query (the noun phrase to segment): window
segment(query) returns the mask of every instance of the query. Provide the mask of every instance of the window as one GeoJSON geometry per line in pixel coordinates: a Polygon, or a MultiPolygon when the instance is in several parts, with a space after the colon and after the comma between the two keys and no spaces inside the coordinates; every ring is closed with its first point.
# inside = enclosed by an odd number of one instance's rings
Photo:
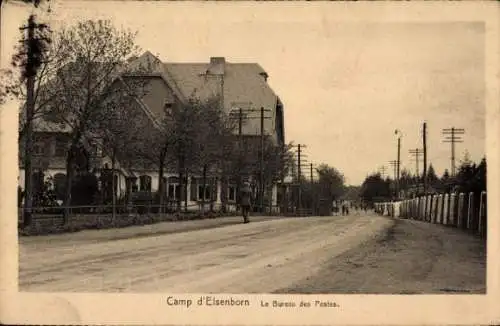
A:
{"type": "MultiPolygon", "coordinates": [[[[163,189],[163,193],[166,194],[168,193],[167,179],[166,177],[162,177],[162,183],[163,189]]],[[[160,190],[160,186],[158,186],[158,191],[160,190]]]]}
{"type": "Polygon", "coordinates": [[[180,194],[181,196],[180,191],[179,179],[176,177],[171,177],[169,178],[168,179],[168,190],[167,197],[171,200],[177,199],[175,200],[181,199],[180,194]]]}
{"type": "Polygon", "coordinates": [[[234,185],[229,185],[228,190],[228,200],[231,201],[236,201],[236,186],[234,185]]]}
{"type": "Polygon", "coordinates": [[[53,179],[54,185],[54,189],[56,196],[57,200],[64,200],[66,191],[65,192],[66,186],[66,175],[62,173],[58,173],[56,174],[55,174],[53,179]]]}
{"type": "Polygon", "coordinates": [[[36,155],[44,155],[45,153],[45,144],[44,142],[40,140],[36,140],[33,144],[33,154],[36,155]]]}
{"type": "Polygon", "coordinates": [[[206,184],[205,187],[201,184],[198,184],[197,191],[197,197],[198,201],[206,200],[205,201],[212,199],[211,198],[211,188],[209,184],[206,184]]]}
{"type": "Polygon", "coordinates": [[[126,185],[127,193],[132,192],[136,192],[138,190],[137,187],[136,182],[136,178],[134,177],[127,177],[126,180],[126,185]]]}
{"type": "Polygon", "coordinates": [[[67,152],[67,143],[65,140],[58,138],[57,137],[55,144],[55,156],[58,157],[65,157],[67,152]]]}
{"type": "Polygon", "coordinates": [[[151,191],[151,177],[147,175],[143,175],[141,176],[140,177],[140,191],[152,192],[151,191]]]}
{"type": "Polygon", "coordinates": [[[180,199],[180,185],[178,184],[169,184],[168,187],[168,198],[172,200],[175,199],[180,199]]]}

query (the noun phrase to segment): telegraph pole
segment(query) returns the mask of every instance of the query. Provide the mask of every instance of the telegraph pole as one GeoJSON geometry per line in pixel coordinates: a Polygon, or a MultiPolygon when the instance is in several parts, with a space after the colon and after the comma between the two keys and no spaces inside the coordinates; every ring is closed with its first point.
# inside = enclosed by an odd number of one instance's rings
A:
{"type": "Polygon", "coordinates": [[[395,133],[398,137],[397,148],[397,153],[396,172],[395,178],[396,182],[396,195],[399,199],[399,188],[400,170],[401,160],[400,156],[401,148],[401,139],[402,135],[400,131],[401,130],[396,129],[395,132],[395,133]]]}
{"type": "Polygon", "coordinates": [[[442,130],[442,132],[445,137],[446,138],[442,141],[447,143],[451,143],[451,176],[455,176],[456,172],[455,157],[455,144],[458,143],[462,143],[463,141],[464,140],[460,137],[465,133],[465,130],[461,128],[457,128],[451,127],[452,128],[447,128],[442,130]]]}
{"type": "MultiPolygon", "coordinates": [[[[267,119],[271,119],[271,117],[266,117],[264,112],[268,112],[272,110],[262,108],[258,109],[249,108],[253,104],[250,102],[239,103],[233,102],[232,105],[238,105],[237,117],[238,121],[238,133],[240,141],[240,149],[242,146],[242,140],[243,136],[242,134],[243,120],[260,119],[260,134],[259,167],[259,186],[258,188],[260,209],[263,210],[264,204],[263,200],[265,187],[264,186],[264,150],[265,136],[264,121],[267,119]],[[253,116],[244,116],[244,113],[250,113],[260,111],[259,117],[253,116]],[[249,107],[247,109],[242,109],[242,104],[249,107]]],[[[243,152],[242,149],[240,151],[240,158],[243,152]]]]}
{"type": "Polygon", "coordinates": [[[418,178],[420,178],[419,169],[419,167],[420,155],[424,153],[423,152],[421,149],[415,148],[417,149],[413,149],[409,150],[409,153],[413,155],[415,159],[416,165],[416,174],[418,178]]]}
{"type": "Polygon", "coordinates": [[[381,174],[382,178],[385,178],[386,167],[384,166],[382,166],[380,167],[378,172],[381,174]]]}
{"type": "Polygon", "coordinates": [[[302,184],[301,177],[301,144],[298,144],[298,181],[299,185],[298,192],[298,209],[300,215],[301,207],[301,188],[302,184]]]}
{"type": "Polygon", "coordinates": [[[395,195],[393,196],[397,197],[398,191],[398,183],[397,179],[398,161],[396,160],[392,160],[390,161],[389,162],[390,166],[394,167],[393,168],[394,178],[394,191],[395,195]]]}
{"type": "Polygon", "coordinates": [[[33,189],[32,176],[33,168],[31,159],[33,146],[33,119],[35,107],[35,99],[34,95],[35,79],[39,68],[43,60],[43,53],[46,43],[50,43],[50,39],[46,37],[35,37],[35,30],[42,30],[49,27],[44,24],[36,24],[34,15],[30,15],[28,19],[28,25],[20,28],[20,30],[27,30],[27,39],[20,41],[26,44],[26,57],[27,57],[24,74],[26,78],[26,136],[24,161],[25,181],[25,192],[23,222],[23,227],[30,226],[32,219],[32,211],[33,189]]]}
{"type": "Polygon", "coordinates": [[[397,160],[392,160],[388,162],[393,169],[393,173],[395,182],[397,179],[397,164],[398,164],[397,160]]]}
{"type": "Polygon", "coordinates": [[[302,153],[302,149],[306,147],[304,144],[298,144],[297,146],[298,162],[297,163],[298,167],[298,208],[299,212],[301,212],[302,204],[301,192],[302,182],[301,163],[302,153]]]}
{"type": "Polygon", "coordinates": [[[264,129],[265,111],[264,107],[260,107],[260,138],[261,143],[260,148],[261,152],[260,163],[260,207],[262,211],[263,214],[264,212],[264,194],[265,190],[264,181],[264,133],[265,135],[264,129]]]}
{"type": "Polygon", "coordinates": [[[423,124],[423,136],[422,134],[423,140],[423,181],[424,193],[427,193],[427,125],[425,121],[423,124]]]}
{"type": "Polygon", "coordinates": [[[401,156],[401,138],[398,138],[398,148],[397,165],[397,178],[399,184],[400,174],[401,156]]]}

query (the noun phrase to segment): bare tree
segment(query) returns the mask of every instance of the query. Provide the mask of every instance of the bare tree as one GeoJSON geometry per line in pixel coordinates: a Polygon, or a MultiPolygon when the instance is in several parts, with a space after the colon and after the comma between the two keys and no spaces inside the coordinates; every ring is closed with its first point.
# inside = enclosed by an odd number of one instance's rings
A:
{"type": "MultiPolygon", "coordinates": [[[[231,158],[226,155],[225,149],[229,146],[233,145],[234,139],[233,132],[236,126],[235,122],[220,106],[220,100],[216,97],[203,102],[198,100],[192,101],[191,105],[197,107],[193,110],[198,112],[197,130],[194,136],[195,141],[191,153],[191,163],[190,161],[191,172],[202,174],[202,187],[203,191],[202,202],[202,215],[204,212],[205,200],[205,196],[207,185],[207,173],[211,173],[213,181],[214,172],[220,171],[224,166],[224,162],[231,158]]],[[[210,202],[213,203],[214,199],[213,182],[212,187],[210,202]]]]}
{"type": "Polygon", "coordinates": [[[120,167],[129,167],[137,162],[133,159],[137,154],[137,143],[142,142],[142,148],[152,148],[146,144],[144,136],[158,131],[158,126],[155,127],[151,119],[145,113],[138,103],[138,96],[143,95],[147,90],[147,83],[133,82],[134,92],[130,86],[130,80],[127,84],[127,78],[119,77],[111,86],[112,91],[105,92],[105,99],[100,110],[94,116],[94,121],[91,122],[89,130],[93,133],[96,140],[96,144],[101,147],[102,152],[108,154],[111,160],[112,183],[112,217],[114,222],[116,215],[116,191],[115,174],[117,162],[120,162],[120,167]],[[144,132],[149,130],[149,134],[144,132]]]}
{"type": "Polygon", "coordinates": [[[48,94],[56,95],[50,102],[50,118],[54,121],[63,123],[69,128],[70,142],[66,162],[67,177],[66,182],[66,195],[64,203],[65,208],[64,213],[66,224],[68,221],[72,182],[75,170],[75,160],[78,148],[86,138],[94,137],[94,124],[101,118],[109,97],[117,92],[110,86],[117,77],[127,72],[126,59],[137,54],[139,49],[134,43],[136,33],[126,30],[118,30],[108,21],[101,20],[95,21],[87,20],[61,30],[54,38],[60,52],[56,60],[61,68],[57,72],[54,78],[46,84],[48,94]]]}

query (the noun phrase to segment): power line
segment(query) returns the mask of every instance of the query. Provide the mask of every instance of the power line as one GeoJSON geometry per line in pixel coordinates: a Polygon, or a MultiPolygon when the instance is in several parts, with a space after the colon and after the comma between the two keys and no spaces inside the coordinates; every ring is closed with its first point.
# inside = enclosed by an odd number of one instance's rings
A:
{"type": "Polygon", "coordinates": [[[302,149],[307,147],[303,144],[298,144],[296,145],[297,149],[298,160],[297,164],[298,170],[298,181],[299,185],[298,194],[298,207],[299,213],[301,210],[301,188],[302,184],[301,171],[302,166],[301,165],[301,161],[302,149]]]}
{"type": "Polygon", "coordinates": [[[424,151],[421,149],[415,148],[417,149],[413,149],[409,150],[409,153],[414,157],[416,165],[416,176],[419,177],[420,177],[419,168],[419,164],[420,158],[424,151]]]}
{"type": "Polygon", "coordinates": [[[389,161],[389,164],[393,169],[394,180],[396,181],[397,179],[397,171],[398,161],[396,160],[393,160],[389,161]]]}
{"type": "Polygon", "coordinates": [[[455,177],[455,171],[456,167],[455,162],[455,144],[457,143],[461,143],[464,141],[461,137],[461,135],[465,134],[465,130],[463,128],[459,128],[451,127],[452,128],[448,128],[442,129],[442,133],[445,137],[443,140],[443,142],[452,144],[451,145],[451,175],[455,177]]]}
{"type": "Polygon", "coordinates": [[[427,193],[427,124],[425,121],[423,124],[423,131],[422,129],[423,135],[422,134],[423,139],[423,177],[424,193],[427,193]]]}
{"type": "Polygon", "coordinates": [[[378,172],[381,174],[382,178],[385,178],[386,166],[381,166],[380,168],[379,166],[378,172]]]}
{"type": "MultiPolygon", "coordinates": [[[[244,108],[241,106],[251,106],[253,102],[232,102],[233,105],[238,106],[236,115],[238,120],[238,133],[240,149],[240,158],[241,160],[243,146],[242,145],[242,136],[243,120],[260,119],[260,148],[259,171],[259,195],[260,207],[263,211],[264,205],[264,194],[265,190],[264,181],[264,138],[265,134],[264,125],[264,121],[267,119],[271,119],[271,117],[266,117],[264,113],[272,110],[261,107],[260,109],[250,108],[251,107],[244,108]],[[254,116],[244,115],[244,112],[252,113],[255,112],[260,112],[260,116],[254,116]]],[[[232,114],[234,118],[234,113],[232,113],[232,114]]]]}

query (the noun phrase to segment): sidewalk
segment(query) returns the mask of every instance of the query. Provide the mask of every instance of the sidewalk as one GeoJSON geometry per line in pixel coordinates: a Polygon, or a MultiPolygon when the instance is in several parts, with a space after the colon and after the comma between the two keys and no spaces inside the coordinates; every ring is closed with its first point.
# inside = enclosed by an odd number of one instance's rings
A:
{"type": "MultiPolygon", "coordinates": [[[[53,243],[58,242],[67,242],[71,244],[82,242],[88,243],[118,240],[132,238],[146,237],[156,235],[185,232],[197,230],[221,227],[238,224],[242,222],[242,217],[238,216],[233,216],[229,217],[220,217],[212,219],[207,219],[187,221],[178,221],[164,222],[139,226],[131,226],[123,228],[119,228],[96,230],[84,230],[77,232],[38,236],[19,236],[19,242],[23,244],[38,243],[36,244],[47,242],[53,243]]],[[[283,218],[278,216],[252,216],[250,222],[255,222],[283,218]]]]}

